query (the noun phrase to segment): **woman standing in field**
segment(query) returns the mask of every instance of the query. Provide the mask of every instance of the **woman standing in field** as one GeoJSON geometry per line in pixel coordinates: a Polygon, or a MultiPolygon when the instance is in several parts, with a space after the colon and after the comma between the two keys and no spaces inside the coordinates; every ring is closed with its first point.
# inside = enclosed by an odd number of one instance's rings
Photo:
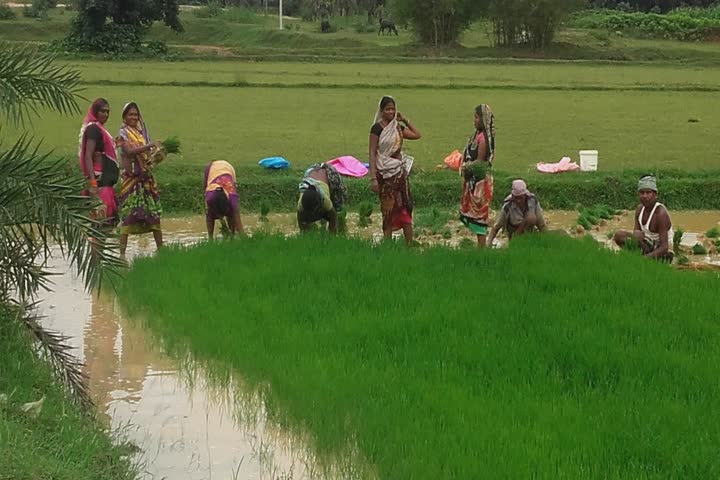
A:
{"type": "Polygon", "coordinates": [[[161,215],[162,211],[157,183],[152,172],[151,152],[155,151],[162,154],[160,142],[151,142],[147,127],[136,102],[130,102],[124,106],[122,113],[123,123],[116,140],[118,148],[122,153],[122,181],[120,191],[120,250],[121,256],[125,255],[129,235],[152,232],[158,249],[163,245],[161,225],[161,215]]]}
{"type": "Polygon", "coordinates": [[[413,231],[412,220],[413,202],[408,179],[408,166],[402,150],[404,140],[416,140],[421,138],[421,133],[396,108],[395,100],[389,96],[383,96],[380,102],[369,137],[369,148],[371,187],[373,191],[379,194],[383,223],[383,233],[386,238],[390,238],[395,230],[402,229],[408,246],[413,242],[413,231]]]}
{"type": "Polygon", "coordinates": [[[103,204],[90,213],[90,217],[100,222],[106,227],[114,227],[117,223],[117,201],[114,189],[119,177],[119,167],[113,138],[104,126],[110,116],[110,107],[108,101],[102,98],[97,98],[91,105],[83,121],[79,137],[79,163],[84,176],[88,182],[88,187],[82,194],[86,196],[97,196],[103,204]]]}
{"type": "Polygon", "coordinates": [[[476,107],[474,115],[474,123],[475,131],[471,136],[464,151],[460,172],[463,178],[463,187],[460,210],[460,220],[469,230],[477,236],[479,248],[485,246],[486,239],[488,232],[488,218],[493,195],[493,187],[492,164],[494,159],[495,141],[495,135],[494,116],[490,107],[486,103],[476,107]]]}

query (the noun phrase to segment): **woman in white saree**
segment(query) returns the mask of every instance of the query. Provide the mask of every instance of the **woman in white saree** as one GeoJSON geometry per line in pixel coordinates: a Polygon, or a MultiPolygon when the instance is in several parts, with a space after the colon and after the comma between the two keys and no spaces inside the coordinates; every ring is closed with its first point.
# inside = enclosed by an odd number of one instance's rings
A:
{"type": "Polygon", "coordinates": [[[409,166],[408,157],[402,153],[403,140],[416,140],[421,138],[420,132],[396,108],[395,100],[389,96],[384,96],[380,101],[373,125],[370,132],[369,145],[371,189],[379,194],[383,223],[383,233],[386,238],[390,238],[393,231],[402,229],[408,246],[413,240],[412,214],[413,202],[408,180],[409,166]]]}

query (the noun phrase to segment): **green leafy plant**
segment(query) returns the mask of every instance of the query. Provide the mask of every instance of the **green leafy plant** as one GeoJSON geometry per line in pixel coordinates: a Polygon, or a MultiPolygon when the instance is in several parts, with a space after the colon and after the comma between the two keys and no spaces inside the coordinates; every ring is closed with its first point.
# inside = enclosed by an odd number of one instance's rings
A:
{"type": "Polygon", "coordinates": [[[346,210],[342,210],[338,212],[337,213],[337,219],[338,223],[337,230],[338,228],[338,233],[346,233],[347,231],[347,212],[346,210]]]}
{"type": "Polygon", "coordinates": [[[372,203],[368,202],[363,202],[359,204],[358,209],[359,218],[358,222],[358,226],[363,227],[363,228],[369,226],[372,222],[371,216],[373,212],[373,207],[372,203]]]}
{"type": "Polygon", "coordinates": [[[263,201],[260,205],[260,213],[259,220],[262,222],[268,222],[269,220],[268,216],[270,212],[270,206],[268,202],[263,201]]]}
{"type": "Polygon", "coordinates": [[[708,253],[706,247],[700,243],[696,243],[692,248],[692,253],[695,255],[703,255],[708,253]]]}
{"type": "Polygon", "coordinates": [[[0,21],[7,20],[13,20],[17,18],[16,14],[13,10],[7,3],[5,0],[1,0],[0,3],[0,21]]]}
{"type": "Polygon", "coordinates": [[[673,247],[675,252],[680,252],[681,244],[684,233],[684,230],[681,228],[679,228],[674,231],[672,242],[673,242],[673,247]]]}
{"type": "Polygon", "coordinates": [[[713,239],[720,238],[720,229],[716,226],[708,230],[705,234],[706,237],[709,238],[713,239]]]}
{"type": "Polygon", "coordinates": [[[172,136],[161,142],[166,153],[171,154],[177,154],[181,152],[181,145],[179,140],[177,136],[172,136]]]}

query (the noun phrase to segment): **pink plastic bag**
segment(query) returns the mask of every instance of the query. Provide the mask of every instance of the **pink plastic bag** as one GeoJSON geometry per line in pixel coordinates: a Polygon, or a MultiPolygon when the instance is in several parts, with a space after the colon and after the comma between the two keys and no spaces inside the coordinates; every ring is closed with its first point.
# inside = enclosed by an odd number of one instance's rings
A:
{"type": "Polygon", "coordinates": [[[350,156],[342,156],[328,162],[327,164],[331,165],[342,175],[354,177],[364,177],[368,172],[368,168],[364,164],[354,157],[350,156]]]}
{"type": "Polygon", "coordinates": [[[559,173],[578,170],[581,169],[577,163],[571,161],[570,157],[563,157],[559,162],[555,163],[538,163],[536,166],[537,171],[544,173],[559,173]]]}

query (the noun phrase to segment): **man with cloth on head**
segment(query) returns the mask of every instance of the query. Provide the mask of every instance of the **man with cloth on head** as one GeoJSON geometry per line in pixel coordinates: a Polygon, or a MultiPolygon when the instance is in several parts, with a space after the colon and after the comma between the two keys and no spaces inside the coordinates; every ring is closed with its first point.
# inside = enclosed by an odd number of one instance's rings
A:
{"type": "Polygon", "coordinates": [[[297,219],[300,230],[304,232],[309,230],[314,223],[320,220],[328,221],[328,230],[332,233],[337,233],[338,225],[338,217],[337,213],[343,209],[346,195],[346,188],[340,175],[332,165],[323,163],[314,165],[307,169],[302,180],[299,185],[300,194],[297,206],[297,219]]]}
{"type": "Polygon", "coordinates": [[[516,235],[537,231],[544,232],[546,227],[543,211],[535,195],[528,190],[525,182],[520,179],[512,181],[512,189],[511,194],[506,197],[493,227],[488,236],[487,245],[492,245],[495,238],[501,229],[505,229],[509,239],[516,235]]]}
{"type": "Polygon", "coordinates": [[[645,175],[638,181],[638,189],[640,204],[635,210],[634,232],[618,231],[614,237],[614,241],[618,246],[623,247],[629,238],[634,238],[638,243],[643,255],[661,261],[672,262],[674,255],[671,240],[674,234],[670,217],[666,207],[657,201],[657,179],[651,175],[645,175]]]}

